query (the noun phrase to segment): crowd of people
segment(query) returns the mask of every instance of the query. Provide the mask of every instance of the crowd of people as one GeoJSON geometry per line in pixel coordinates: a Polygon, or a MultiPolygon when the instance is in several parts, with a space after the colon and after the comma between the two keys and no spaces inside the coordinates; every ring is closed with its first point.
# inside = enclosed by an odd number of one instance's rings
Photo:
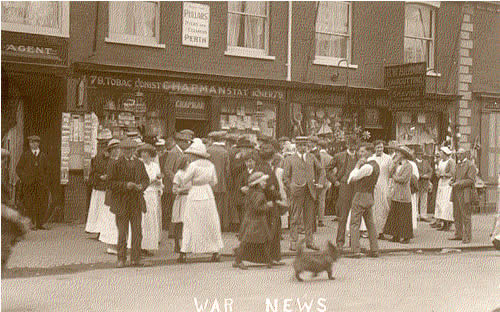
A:
{"type": "MultiPolygon", "coordinates": [[[[471,205],[477,195],[474,186],[477,170],[464,149],[457,149],[455,160],[449,147],[440,147],[440,160],[435,166],[423,157],[423,149],[419,147],[396,146],[393,142],[359,142],[356,137],[348,137],[343,148],[335,150],[329,140],[315,137],[275,138],[259,135],[255,138],[245,135],[238,136],[221,131],[211,132],[207,138],[196,138],[192,130],[184,130],[169,138],[142,137],[135,131],[118,140],[105,130],[98,134],[98,154],[92,159],[89,180],[92,190],[85,232],[99,234],[99,240],[108,245],[107,253],[117,254],[119,267],[125,267],[129,248],[132,265],[141,265],[141,259],[158,251],[164,230],[173,241],[179,262],[184,263],[189,254],[212,254],[211,261],[219,261],[219,254],[224,246],[221,232],[236,231],[241,245],[235,249],[235,267],[246,269],[244,260],[273,266],[281,264],[282,219],[288,217],[290,251],[297,251],[300,235],[304,235],[305,245],[312,250],[319,250],[314,239],[315,231],[326,224],[325,212],[333,213],[338,224],[336,238],[337,247],[341,250],[349,243],[352,257],[361,257],[359,239],[364,236],[370,240],[369,256],[378,257],[378,240],[388,239],[396,243],[409,244],[414,237],[418,221],[431,222],[427,212],[428,196],[433,188],[432,175],[438,176],[434,220],[430,225],[441,231],[449,231],[454,222],[455,234],[451,239],[469,243],[471,239],[471,205]]],[[[29,188],[34,206],[43,194],[43,155],[40,151],[38,137],[31,136],[29,148],[21,158],[16,170],[24,185],[29,188]]],[[[44,228],[33,211],[32,219],[36,228],[44,228]]]]}

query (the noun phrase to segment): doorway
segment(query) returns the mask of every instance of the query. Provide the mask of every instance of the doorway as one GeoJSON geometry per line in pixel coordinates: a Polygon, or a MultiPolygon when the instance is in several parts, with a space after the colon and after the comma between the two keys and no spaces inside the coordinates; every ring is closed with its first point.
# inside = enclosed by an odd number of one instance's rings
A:
{"type": "Polygon", "coordinates": [[[180,119],[176,119],[175,124],[175,128],[176,132],[178,132],[185,129],[189,129],[195,132],[195,137],[203,138],[208,136],[209,130],[209,122],[206,120],[198,120],[180,119]]]}

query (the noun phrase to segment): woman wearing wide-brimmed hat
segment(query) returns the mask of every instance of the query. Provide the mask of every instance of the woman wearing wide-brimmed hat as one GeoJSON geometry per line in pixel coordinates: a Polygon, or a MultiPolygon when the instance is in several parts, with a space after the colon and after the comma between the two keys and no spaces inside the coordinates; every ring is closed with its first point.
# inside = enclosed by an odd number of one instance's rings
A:
{"type": "Polygon", "coordinates": [[[182,180],[183,185],[193,183],[187,197],[184,209],[184,219],[180,262],[185,262],[185,253],[212,253],[212,257],[211,261],[219,261],[219,253],[223,247],[223,243],[221,233],[221,227],[212,187],[217,184],[217,177],[214,164],[208,160],[210,156],[207,152],[205,146],[200,139],[194,138],[191,146],[186,149],[185,153],[191,155],[194,160],[190,163],[182,180]]]}
{"type": "Polygon", "coordinates": [[[272,232],[269,226],[268,217],[269,210],[273,208],[273,203],[266,198],[265,190],[270,177],[262,172],[258,171],[251,174],[248,179],[247,191],[245,198],[245,213],[244,220],[241,226],[239,238],[240,238],[240,246],[234,250],[235,254],[235,260],[234,267],[238,267],[245,270],[246,268],[242,261],[244,260],[256,263],[264,263],[271,267],[272,262],[270,242],[272,238],[272,232]]]}
{"type": "Polygon", "coordinates": [[[435,211],[434,218],[437,220],[431,224],[431,227],[436,228],[441,231],[447,231],[449,230],[454,219],[453,216],[453,203],[451,200],[451,196],[452,188],[450,183],[455,171],[455,161],[451,158],[452,152],[448,147],[445,146],[440,148],[440,158],[438,165],[437,175],[439,179],[436,196],[435,211]]]}
{"type": "Polygon", "coordinates": [[[408,147],[403,146],[394,149],[396,153],[394,161],[390,171],[390,175],[393,181],[390,209],[383,232],[385,234],[393,236],[392,242],[400,242],[407,245],[412,237],[413,239],[412,212],[410,182],[412,174],[412,166],[408,161],[414,157],[408,147]]]}

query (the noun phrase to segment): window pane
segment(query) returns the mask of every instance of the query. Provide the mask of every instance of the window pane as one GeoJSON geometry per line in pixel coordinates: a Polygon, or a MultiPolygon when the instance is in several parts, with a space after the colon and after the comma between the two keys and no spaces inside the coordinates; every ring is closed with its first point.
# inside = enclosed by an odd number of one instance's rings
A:
{"type": "Polygon", "coordinates": [[[266,2],[262,1],[248,1],[244,3],[245,7],[245,12],[251,14],[259,15],[262,16],[266,16],[266,2]]]}
{"type": "Polygon", "coordinates": [[[2,1],[2,22],[14,23],[35,26],[53,28],[57,29],[60,28],[60,7],[61,3],[56,1],[43,1],[24,2],[10,1],[2,1]]]}
{"type": "Polygon", "coordinates": [[[238,46],[238,42],[240,37],[241,27],[241,22],[242,18],[241,15],[237,14],[233,14],[229,13],[228,16],[228,46],[238,46]]]}
{"type": "Polygon", "coordinates": [[[421,38],[430,38],[432,33],[431,32],[432,21],[431,20],[431,9],[424,6],[407,5],[405,11],[405,35],[410,36],[415,36],[421,38]]]}
{"type": "Polygon", "coordinates": [[[155,37],[157,28],[157,12],[158,8],[157,3],[153,2],[109,2],[110,28],[111,33],[130,35],[148,37],[155,37]]]}
{"type": "Polygon", "coordinates": [[[237,12],[243,12],[243,2],[241,1],[229,1],[228,4],[228,11],[237,12]]]}
{"type": "Polygon", "coordinates": [[[333,2],[329,2],[321,1],[319,4],[317,20],[316,25],[316,31],[326,33],[334,33],[349,34],[349,5],[345,3],[333,2]]]}
{"type": "Polygon", "coordinates": [[[346,58],[347,56],[348,37],[329,35],[321,34],[317,33],[316,36],[316,55],[321,56],[341,58],[346,58]]]}
{"type": "Polygon", "coordinates": [[[404,59],[405,63],[426,62],[430,66],[432,62],[429,62],[429,53],[433,48],[431,42],[426,40],[413,39],[409,38],[404,38],[404,59]]]}

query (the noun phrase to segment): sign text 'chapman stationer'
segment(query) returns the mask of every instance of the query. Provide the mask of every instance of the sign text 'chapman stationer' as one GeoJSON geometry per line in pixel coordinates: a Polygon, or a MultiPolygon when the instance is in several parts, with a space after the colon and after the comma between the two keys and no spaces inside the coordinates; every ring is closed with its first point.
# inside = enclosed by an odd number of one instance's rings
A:
{"type": "Polygon", "coordinates": [[[89,86],[92,87],[118,88],[137,89],[156,91],[163,91],[195,95],[214,96],[228,96],[254,98],[277,100],[284,100],[285,95],[283,91],[269,88],[251,87],[236,87],[218,84],[189,83],[180,81],[166,80],[158,81],[142,79],[143,78],[126,78],[107,76],[89,75],[89,86]]]}

